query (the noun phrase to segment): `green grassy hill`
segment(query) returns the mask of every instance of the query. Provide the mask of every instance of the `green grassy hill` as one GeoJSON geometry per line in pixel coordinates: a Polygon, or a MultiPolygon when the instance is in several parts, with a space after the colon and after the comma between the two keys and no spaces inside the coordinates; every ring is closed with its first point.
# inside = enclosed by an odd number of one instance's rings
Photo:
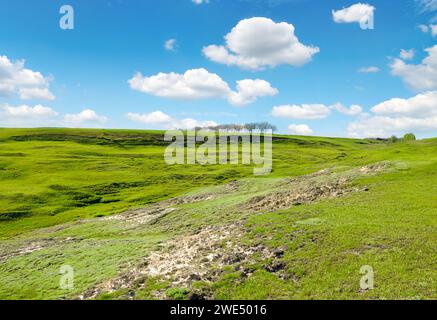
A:
{"type": "Polygon", "coordinates": [[[366,140],[308,137],[275,136],[273,146],[273,172],[270,176],[254,177],[251,165],[166,165],[162,156],[166,144],[160,131],[65,129],[0,129],[0,299],[50,299],[71,298],[124,299],[163,299],[208,298],[237,299],[426,299],[437,298],[435,246],[437,238],[437,139],[409,142],[390,143],[366,140]],[[371,290],[360,290],[360,267],[370,265],[375,272],[375,287],[371,290]],[[74,267],[74,289],[66,290],[59,287],[61,265],[74,267]]]}

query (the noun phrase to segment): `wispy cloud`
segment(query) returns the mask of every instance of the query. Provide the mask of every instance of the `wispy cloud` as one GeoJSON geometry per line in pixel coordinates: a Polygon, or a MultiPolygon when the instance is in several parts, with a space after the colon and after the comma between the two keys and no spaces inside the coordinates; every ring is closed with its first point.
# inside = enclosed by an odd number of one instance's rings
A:
{"type": "Polygon", "coordinates": [[[208,3],[209,3],[209,0],[193,0],[191,1],[197,5],[208,3]]]}
{"type": "Polygon", "coordinates": [[[363,67],[359,69],[358,68],[358,72],[363,73],[376,73],[380,71],[380,69],[378,67],[374,66],[370,66],[368,67],[363,67]]]}
{"type": "Polygon", "coordinates": [[[416,2],[418,5],[422,13],[423,12],[431,12],[437,10],[437,0],[416,0],[416,2]]]}
{"type": "Polygon", "coordinates": [[[414,49],[406,50],[405,49],[401,49],[401,51],[399,57],[404,60],[412,60],[414,58],[415,54],[415,53],[414,49]]]}
{"type": "Polygon", "coordinates": [[[175,51],[177,44],[177,40],[175,39],[170,39],[166,41],[165,40],[164,47],[165,49],[169,51],[175,51]]]}

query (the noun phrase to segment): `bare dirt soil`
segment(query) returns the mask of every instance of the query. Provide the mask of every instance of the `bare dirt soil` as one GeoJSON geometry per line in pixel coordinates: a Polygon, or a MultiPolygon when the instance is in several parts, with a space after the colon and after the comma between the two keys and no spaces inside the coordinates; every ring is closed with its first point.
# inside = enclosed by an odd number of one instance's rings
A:
{"type": "MultiPolygon", "coordinates": [[[[229,267],[236,271],[242,271],[247,276],[251,275],[250,270],[244,270],[243,266],[256,261],[252,258],[256,255],[258,260],[270,261],[264,268],[271,272],[280,273],[283,268],[280,261],[283,251],[279,248],[275,250],[269,249],[261,245],[256,247],[248,247],[242,244],[240,240],[245,233],[244,220],[221,227],[213,226],[206,227],[196,234],[183,236],[167,242],[158,250],[145,257],[143,263],[131,268],[117,278],[99,285],[79,297],[83,299],[93,299],[103,293],[109,293],[122,289],[128,289],[133,287],[133,283],[140,283],[139,279],[151,277],[166,281],[175,287],[182,287],[191,289],[194,282],[202,281],[211,283],[219,277],[225,267],[229,267]]],[[[254,214],[260,214],[288,208],[292,206],[306,204],[323,199],[342,196],[348,193],[367,190],[350,186],[353,179],[359,176],[379,173],[388,167],[388,163],[378,163],[350,171],[348,174],[335,174],[328,169],[322,170],[313,174],[288,180],[286,187],[263,196],[255,196],[239,209],[254,214]]],[[[207,201],[218,196],[211,194],[205,194],[198,197],[193,196],[166,201],[153,208],[136,210],[108,218],[132,220],[138,223],[150,223],[155,219],[170,213],[175,210],[167,205],[207,201]]],[[[214,298],[206,292],[197,292],[195,297],[205,299],[214,298]]],[[[225,187],[230,192],[236,192],[238,188],[238,183],[231,183],[225,187]]],[[[165,299],[167,295],[162,291],[156,291],[155,298],[165,299]]],[[[136,294],[132,291],[130,296],[125,298],[133,298],[136,294]]],[[[141,285],[135,289],[141,289],[141,285]]]]}

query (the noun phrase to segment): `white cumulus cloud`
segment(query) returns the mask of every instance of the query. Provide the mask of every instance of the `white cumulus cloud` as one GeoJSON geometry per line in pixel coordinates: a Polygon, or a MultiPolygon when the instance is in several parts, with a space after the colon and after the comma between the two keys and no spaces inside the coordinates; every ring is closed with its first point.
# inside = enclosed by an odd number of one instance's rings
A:
{"type": "Polygon", "coordinates": [[[314,120],[326,118],[330,115],[331,111],[329,107],[323,104],[304,104],[300,105],[286,105],[274,106],[272,110],[272,116],[277,117],[295,119],[301,119],[314,120]]]}
{"type": "Polygon", "coordinates": [[[371,111],[379,115],[385,115],[408,116],[418,117],[437,116],[437,91],[431,91],[420,94],[408,99],[394,98],[383,102],[373,107],[371,111]]]}
{"type": "Polygon", "coordinates": [[[365,115],[358,120],[349,124],[348,129],[349,135],[355,137],[379,137],[384,138],[393,135],[402,135],[410,131],[417,132],[428,132],[437,130],[437,90],[420,94],[408,99],[394,98],[383,102],[375,106],[371,110],[373,115],[365,115]]]}
{"type": "Polygon", "coordinates": [[[375,7],[368,4],[358,3],[349,7],[339,10],[333,10],[332,12],[333,18],[336,23],[364,23],[368,21],[374,16],[375,7]]]}
{"type": "Polygon", "coordinates": [[[361,106],[357,105],[351,105],[349,108],[340,103],[337,103],[330,107],[335,110],[337,110],[336,111],[349,116],[355,116],[359,115],[363,112],[363,108],[361,106]]]}
{"type": "Polygon", "coordinates": [[[132,89],[142,92],[165,98],[188,99],[198,99],[222,97],[226,97],[229,93],[230,89],[227,83],[220,78],[217,74],[211,73],[202,68],[203,69],[194,69],[186,71],[184,74],[173,73],[159,73],[150,77],[144,76],[140,73],[137,73],[129,82],[132,89]]]}
{"type": "Polygon", "coordinates": [[[192,0],[192,2],[198,5],[206,3],[209,3],[209,0],[192,0]]]}
{"type": "Polygon", "coordinates": [[[26,100],[34,99],[47,100],[54,100],[55,96],[49,91],[50,77],[44,77],[41,73],[25,68],[25,62],[21,60],[13,62],[6,56],[0,56],[0,96],[8,96],[19,95],[21,99],[26,100]]]}
{"type": "Polygon", "coordinates": [[[392,74],[398,76],[410,87],[414,90],[420,91],[433,90],[437,90],[437,45],[434,46],[425,50],[428,54],[427,58],[424,58],[421,64],[408,64],[404,61],[398,58],[394,59],[390,66],[392,74]]]}
{"type": "Polygon", "coordinates": [[[295,29],[293,25],[285,22],[276,23],[270,19],[262,17],[255,17],[253,18],[241,20],[225,37],[225,45],[210,45],[203,48],[203,54],[212,61],[223,64],[230,65],[235,65],[244,69],[257,70],[269,67],[275,67],[282,64],[296,66],[300,66],[305,64],[311,60],[313,55],[320,51],[318,47],[311,46],[307,46],[301,43],[295,34],[295,29]]]}
{"type": "Polygon", "coordinates": [[[264,80],[256,79],[257,80],[246,79],[244,80],[237,81],[237,92],[231,92],[229,98],[230,103],[237,106],[243,106],[252,103],[256,101],[258,97],[263,96],[273,96],[278,94],[278,90],[272,87],[270,83],[264,80]]]}
{"type": "Polygon", "coordinates": [[[155,111],[153,112],[144,114],[132,113],[128,113],[127,116],[130,120],[137,122],[141,122],[141,123],[154,125],[157,124],[166,124],[173,121],[173,119],[168,115],[161,111],[155,111]]]}
{"type": "Polygon", "coordinates": [[[4,105],[0,107],[2,115],[6,117],[21,118],[49,117],[56,116],[59,114],[52,109],[52,108],[40,105],[37,105],[33,107],[27,105],[13,106],[8,105],[4,105]]]}
{"type": "Polygon", "coordinates": [[[19,91],[20,98],[24,100],[38,99],[41,100],[54,100],[55,96],[52,94],[48,88],[20,88],[19,91]]]}
{"type": "Polygon", "coordinates": [[[426,118],[402,117],[373,116],[373,117],[364,118],[356,122],[349,124],[348,128],[348,132],[351,137],[362,138],[387,138],[393,135],[399,135],[401,136],[408,132],[425,132],[435,130],[437,130],[437,116],[426,118]]]}
{"type": "Polygon", "coordinates": [[[50,107],[41,105],[37,105],[33,106],[25,105],[12,106],[8,104],[0,105],[0,126],[11,127],[30,127],[53,126],[71,126],[75,127],[84,124],[86,125],[101,124],[105,123],[108,119],[107,117],[99,115],[94,111],[90,109],[86,109],[77,114],[67,114],[62,117],[60,117],[59,113],[54,110],[50,107]]]}
{"type": "Polygon", "coordinates": [[[55,119],[58,115],[56,111],[49,107],[41,105],[30,106],[26,105],[12,106],[8,104],[0,105],[0,126],[11,127],[28,127],[43,126],[52,124],[55,119]]]}
{"type": "Polygon", "coordinates": [[[288,127],[288,129],[291,134],[300,135],[304,135],[308,136],[313,134],[313,131],[308,125],[304,124],[290,124],[288,127]]]}
{"type": "Polygon", "coordinates": [[[210,73],[205,68],[188,70],[184,74],[172,73],[161,73],[148,77],[138,73],[129,81],[130,87],[134,90],[160,97],[176,99],[196,99],[219,98],[226,99],[232,104],[238,106],[246,105],[255,101],[260,97],[276,95],[279,92],[266,81],[258,79],[254,80],[248,79],[237,81],[237,91],[232,91],[227,83],[215,73],[210,73]]]}
{"type": "Polygon", "coordinates": [[[64,121],[71,124],[77,125],[95,123],[99,123],[101,124],[107,122],[108,118],[107,117],[102,115],[98,115],[94,110],[90,109],[86,109],[77,114],[66,114],[64,117],[64,121]]]}
{"type": "Polygon", "coordinates": [[[177,119],[163,112],[158,110],[150,113],[141,114],[137,113],[129,113],[126,115],[129,120],[147,125],[151,127],[156,127],[162,129],[192,129],[196,127],[204,127],[215,126],[218,124],[213,121],[200,121],[191,118],[177,119]]]}

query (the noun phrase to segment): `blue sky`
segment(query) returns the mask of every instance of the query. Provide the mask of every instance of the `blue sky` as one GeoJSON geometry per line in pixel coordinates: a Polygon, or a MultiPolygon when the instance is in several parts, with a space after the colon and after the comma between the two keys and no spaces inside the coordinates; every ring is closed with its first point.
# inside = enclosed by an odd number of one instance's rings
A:
{"type": "MultiPolygon", "coordinates": [[[[437,136],[437,63],[437,52],[424,50],[435,46],[437,29],[433,29],[437,5],[435,0],[397,0],[363,1],[362,5],[374,8],[374,30],[363,30],[358,22],[335,21],[332,10],[340,11],[355,5],[359,1],[295,0],[213,0],[198,4],[190,0],[141,1],[137,0],[101,0],[53,1],[3,0],[0,6],[0,90],[0,126],[54,126],[132,128],[164,128],[186,124],[223,123],[243,123],[255,121],[268,121],[278,126],[280,132],[329,136],[385,136],[414,131],[421,137],[437,136]],[[171,72],[181,76],[188,70],[196,70],[204,68],[208,78],[215,74],[227,88],[199,88],[193,96],[174,91],[174,84],[167,77],[171,72]],[[281,21],[293,26],[299,45],[319,49],[303,62],[290,62],[297,56],[287,44],[288,34],[278,26],[281,21]],[[231,58],[240,56],[241,62],[262,55],[264,63],[249,67],[240,62],[228,63],[213,58],[201,50],[210,45],[223,46],[231,58]],[[66,3],[74,7],[74,30],[61,30],[59,8],[66,3]],[[262,80],[261,89],[251,90],[255,83],[248,83],[246,92],[239,92],[235,82],[246,79],[262,80]],[[234,51],[224,38],[235,27],[234,47],[248,48],[244,54],[234,51]],[[275,58],[263,47],[264,43],[284,49],[284,55],[275,58]],[[169,88],[156,89],[153,76],[163,73],[169,88]],[[23,69],[39,74],[39,78],[30,84],[23,69]],[[141,73],[136,87],[128,82],[137,72],[141,73]],[[174,39],[174,50],[165,49],[165,41],[174,39]],[[266,37],[261,28],[273,27],[271,36],[266,37]],[[234,93],[240,104],[229,98],[234,93]],[[401,49],[406,50],[404,57],[400,57],[401,49]]],[[[207,81],[195,72],[196,81],[207,81]]],[[[341,11],[344,17],[354,12],[341,11]]]]}

